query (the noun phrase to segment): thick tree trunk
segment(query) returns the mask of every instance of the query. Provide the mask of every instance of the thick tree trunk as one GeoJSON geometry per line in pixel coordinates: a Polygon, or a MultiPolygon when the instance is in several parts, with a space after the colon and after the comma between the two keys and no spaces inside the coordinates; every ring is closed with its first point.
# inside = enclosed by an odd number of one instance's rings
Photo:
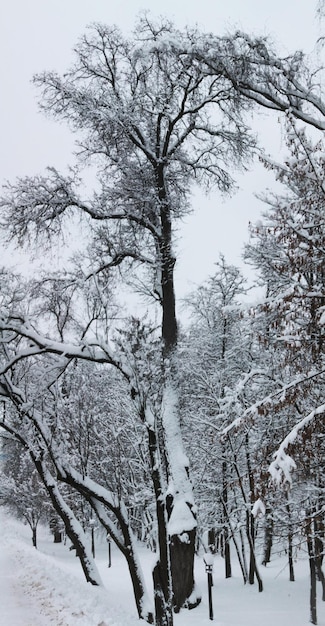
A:
{"type": "Polygon", "coordinates": [[[154,423],[147,419],[145,408],[143,417],[148,426],[148,431],[151,471],[155,494],[156,504],[159,556],[153,574],[156,620],[156,626],[173,626],[173,607],[177,612],[183,606],[193,606],[199,602],[199,598],[194,598],[194,576],[193,572],[197,525],[194,513],[194,504],[187,460],[183,449],[178,402],[178,372],[176,355],[178,332],[176,316],[174,281],[174,272],[175,258],[172,252],[172,217],[165,178],[165,162],[162,158],[154,164],[159,213],[159,234],[156,239],[157,251],[156,269],[159,280],[156,289],[162,308],[161,337],[163,342],[162,353],[162,386],[161,407],[156,407],[154,401],[154,423]]]}
{"type": "Polygon", "coordinates": [[[166,506],[168,518],[168,527],[174,611],[178,612],[182,608],[193,608],[199,603],[201,598],[196,595],[194,580],[194,560],[196,540],[196,530],[197,524],[194,509],[194,504],[188,466],[188,461],[183,449],[178,410],[178,393],[174,386],[173,371],[173,363],[171,358],[170,372],[166,376],[162,406],[162,421],[164,433],[164,445],[166,450],[168,463],[168,494],[166,500],[166,506]]]}
{"type": "Polygon", "coordinates": [[[182,607],[193,608],[198,604],[198,598],[194,596],[191,599],[191,595],[194,589],[194,573],[193,568],[194,560],[195,538],[196,533],[195,529],[186,533],[186,537],[177,535],[172,536],[170,540],[171,567],[173,590],[173,604],[175,612],[178,612],[182,607]]]}

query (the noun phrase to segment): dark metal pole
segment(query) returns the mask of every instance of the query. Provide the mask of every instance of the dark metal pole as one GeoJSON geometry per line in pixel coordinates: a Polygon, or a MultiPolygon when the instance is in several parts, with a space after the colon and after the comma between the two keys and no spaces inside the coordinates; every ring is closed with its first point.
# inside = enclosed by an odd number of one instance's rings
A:
{"type": "Polygon", "coordinates": [[[91,539],[92,551],[92,555],[95,560],[95,549],[94,532],[94,528],[92,525],[91,532],[91,539]]]}
{"type": "Polygon", "coordinates": [[[112,567],[111,566],[111,542],[112,541],[108,540],[108,568],[112,567]]]}
{"type": "Polygon", "coordinates": [[[213,582],[212,573],[208,572],[207,577],[208,575],[208,589],[209,609],[209,619],[212,620],[213,620],[213,613],[212,594],[212,590],[213,582]]]}
{"type": "Polygon", "coordinates": [[[213,611],[212,596],[213,576],[212,571],[213,573],[213,563],[214,559],[212,554],[209,552],[207,553],[206,553],[204,557],[205,569],[207,574],[208,590],[209,612],[209,619],[213,621],[213,611]]]}

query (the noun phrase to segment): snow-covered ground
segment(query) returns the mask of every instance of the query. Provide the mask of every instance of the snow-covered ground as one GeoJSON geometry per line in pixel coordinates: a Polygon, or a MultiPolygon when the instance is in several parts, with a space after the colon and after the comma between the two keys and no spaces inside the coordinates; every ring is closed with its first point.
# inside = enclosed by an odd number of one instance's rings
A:
{"type": "MultiPolygon", "coordinates": [[[[1,511],[0,516],[1,533],[0,542],[0,626],[135,626],[140,624],[136,614],[128,572],[122,556],[112,546],[112,567],[108,569],[107,546],[105,540],[97,537],[96,561],[106,589],[95,588],[85,582],[78,560],[69,549],[69,545],[55,544],[46,529],[39,529],[39,550],[32,548],[29,528],[13,520],[1,511]]],[[[302,553],[295,565],[296,583],[289,583],[285,555],[278,555],[267,569],[261,567],[265,591],[259,594],[256,586],[243,585],[239,571],[235,571],[232,579],[224,580],[223,560],[217,556],[214,565],[214,585],[213,589],[214,623],[218,626],[307,626],[309,622],[309,596],[308,563],[302,553]]],[[[206,577],[202,558],[197,558],[196,576],[204,597],[200,606],[192,611],[183,610],[180,614],[175,616],[175,626],[201,626],[211,624],[209,619],[206,577]]],[[[149,586],[151,578],[150,572],[154,556],[144,548],[141,557],[149,586]]],[[[318,626],[325,626],[325,603],[318,599],[318,626]]]]}

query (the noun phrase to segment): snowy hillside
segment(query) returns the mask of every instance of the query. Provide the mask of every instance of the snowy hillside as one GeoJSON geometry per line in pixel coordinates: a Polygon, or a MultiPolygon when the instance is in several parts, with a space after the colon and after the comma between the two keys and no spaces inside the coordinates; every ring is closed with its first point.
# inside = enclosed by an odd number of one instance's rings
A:
{"type": "MultiPolygon", "coordinates": [[[[106,589],[95,588],[84,582],[79,562],[67,545],[53,543],[46,529],[41,529],[39,535],[39,551],[32,548],[28,528],[1,513],[0,564],[1,583],[0,588],[1,623],[5,626],[135,626],[140,623],[137,617],[128,573],[123,559],[113,546],[112,553],[112,567],[108,569],[107,544],[97,536],[96,549],[96,560],[106,589]]],[[[222,558],[216,556],[214,566],[214,585],[213,589],[214,623],[218,626],[289,626],[307,626],[309,614],[308,601],[309,594],[308,563],[301,553],[295,566],[297,582],[289,583],[285,555],[278,555],[267,569],[261,568],[266,591],[259,594],[257,588],[243,585],[239,572],[231,579],[224,579],[222,558]]],[[[185,610],[175,617],[175,626],[203,626],[209,622],[206,578],[202,558],[198,558],[196,563],[197,577],[203,593],[203,602],[198,608],[190,612],[185,610]]],[[[145,548],[142,553],[143,564],[149,582],[153,556],[145,548]]],[[[318,626],[325,626],[325,604],[318,600],[318,626]]]]}

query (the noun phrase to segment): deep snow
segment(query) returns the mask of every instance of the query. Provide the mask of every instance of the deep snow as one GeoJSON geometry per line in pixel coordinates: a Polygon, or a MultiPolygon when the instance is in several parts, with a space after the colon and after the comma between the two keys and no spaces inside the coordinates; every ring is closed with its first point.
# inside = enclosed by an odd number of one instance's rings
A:
{"type": "MultiPolygon", "coordinates": [[[[116,548],[112,545],[112,567],[108,568],[107,545],[105,539],[97,536],[96,547],[96,561],[106,589],[95,588],[85,582],[78,560],[69,549],[69,544],[54,544],[46,528],[39,529],[39,549],[35,550],[31,545],[30,530],[0,511],[1,532],[0,537],[0,625],[6,626],[139,626],[126,564],[116,548]]],[[[295,566],[297,582],[289,583],[285,555],[277,555],[269,567],[261,567],[265,591],[259,594],[256,586],[244,586],[237,568],[232,579],[224,580],[223,560],[215,556],[213,597],[214,611],[214,623],[219,626],[307,626],[309,622],[309,611],[308,600],[309,594],[308,563],[303,549],[295,566]]],[[[175,626],[202,626],[209,624],[206,576],[202,558],[197,558],[196,577],[203,593],[203,600],[199,607],[191,611],[182,610],[175,618],[175,626]]],[[[141,558],[149,586],[151,582],[150,570],[155,557],[144,547],[141,551],[141,558]]],[[[325,604],[318,598],[318,626],[325,626],[325,604]]],[[[320,597],[320,585],[317,591],[320,597]]]]}

